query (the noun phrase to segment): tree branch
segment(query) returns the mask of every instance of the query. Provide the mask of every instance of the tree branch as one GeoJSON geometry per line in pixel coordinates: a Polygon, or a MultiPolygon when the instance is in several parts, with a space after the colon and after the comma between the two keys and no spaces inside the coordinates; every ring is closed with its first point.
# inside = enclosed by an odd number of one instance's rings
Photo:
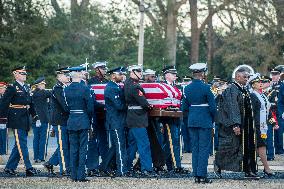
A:
{"type": "Polygon", "coordinates": [[[162,17],[166,17],[167,14],[166,9],[162,1],[160,0],[156,0],[156,3],[160,10],[161,14],[162,17]]]}
{"type": "Polygon", "coordinates": [[[177,13],[178,11],[182,5],[186,3],[188,1],[186,0],[180,0],[180,1],[176,3],[175,10],[177,13]]]}
{"type": "Polygon", "coordinates": [[[58,2],[56,1],[58,0],[51,0],[51,4],[56,13],[56,14],[61,15],[62,13],[61,7],[60,9],[58,2]]]}

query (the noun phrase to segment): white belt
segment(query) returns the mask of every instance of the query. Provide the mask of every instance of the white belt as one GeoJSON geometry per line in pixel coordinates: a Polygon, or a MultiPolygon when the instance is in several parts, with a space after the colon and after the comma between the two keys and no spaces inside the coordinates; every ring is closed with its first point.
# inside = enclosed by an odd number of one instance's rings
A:
{"type": "Polygon", "coordinates": [[[190,105],[193,107],[208,107],[210,105],[208,104],[200,104],[196,105],[190,105]]]}
{"type": "Polygon", "coordinates": [[[84,111],[82,110],[70,110],[70,113],[84,113],[84,111]]]}
{"type": "Polygon", "coordinates": [[[128,109],[132,110],[139,109],[144,109],[140,106],[128,106],[128,109]]]}

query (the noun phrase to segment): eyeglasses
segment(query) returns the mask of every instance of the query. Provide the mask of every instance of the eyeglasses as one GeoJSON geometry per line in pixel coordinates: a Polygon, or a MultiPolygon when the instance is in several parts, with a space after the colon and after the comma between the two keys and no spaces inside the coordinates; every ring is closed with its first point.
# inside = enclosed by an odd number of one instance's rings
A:
{"type": "Polygon", "coordinates": [[[25,72],[17,72],[18,74],[23,75],[27,75],[27,73],[25,72]]]}

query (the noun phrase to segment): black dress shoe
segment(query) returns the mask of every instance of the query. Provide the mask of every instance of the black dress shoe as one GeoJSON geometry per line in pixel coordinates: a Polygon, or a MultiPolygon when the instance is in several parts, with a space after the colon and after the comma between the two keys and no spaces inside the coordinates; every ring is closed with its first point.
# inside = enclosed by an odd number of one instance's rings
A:
{"type": "Polygon", "coordinates": [[[267,161],[272,161],[276,158],[272,157],[274,158],[267,158],[267,161]]]}
{"type": "Polygon", "coordinates": [[[54,165],[52,165],[47,162],[42,165],[47,169],[49,177],[50,176],[55,176],[56,174],[55,172],[54,174],[53,166],[54,165]]]}
{"type": "Polygon", "coordinates": [[[26,175],[27,177],[32,176],[38,175],[40,172],[40,171],[34,168],[30,168],[26,170],[26,175]]]}
{"type": "Polygon", "coordinates": [[[189,170],[185,169],[181,167],[177,168],[174,170],[175,173],[180,174],[189,174],[190,173],[189,170]]]}
{"type": "Polygon", "coordinates": [[[266,172],[265,169],[263,170],[264,176],[270,177],[274,177],[276,174],[273,172],[269,172],[271,173],[266,172]]]}
{"type": "Polygon", "coordinates": [[[194,177],[194,182],[196,183],[200,183],[200,178],[198,177],[194,177]]]}
{"type": "Polygon", "coordinates": [[[254,179],[258,180],[260,177],[255,173],[251,172],[247,172],[246,174],[245,172],[245,178],[248,179],[254,179]]]}
{"type": "Polygon", "coordinates": [[[86,179],[77,180],[77,182],[90,182],[90,180],[85,178],[86,179]]]}
{"type": "Polygon", "coordinates": [[[153,171],[148,171],[144,170],[146,171],[142,171],[141,176],[144,177],[154,177],[159,176],[153,171]]]}
{"type": "Polygon", "coordinates": [[[211,180],[206,177],[200,177],[199,179],[199,183],[204,184],[211,184],[212,182],[212,180],[211,180]]]}
{"type": "Polygon", "coordinates": [[[5,168],[4,171],[5,173],[11,176],[16,176],[17,174],[18,173],[14,170],[5,168]]]}
{"type": "Polygon", "coordinates": [[[98,169],[94,169],[92,170],[88,170],[87,174],[88,176],[89,177],[100,176],[100,171],[98,169]]]}

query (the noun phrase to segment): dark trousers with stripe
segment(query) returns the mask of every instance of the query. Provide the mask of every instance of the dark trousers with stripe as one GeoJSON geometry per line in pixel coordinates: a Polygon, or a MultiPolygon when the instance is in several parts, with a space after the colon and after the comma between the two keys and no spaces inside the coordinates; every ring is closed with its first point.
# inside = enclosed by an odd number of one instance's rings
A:
{"type": "Polygon", "coordinates": [[[284,120],[281,118],[279,118],[278,121],[279,128],[278,129],[274,131],[274,140],[275,154],[284,154],[283,141],[284,125],[284,120]]]}
{"type": "Polygon", "coordinates": [[[7,153],[7,128],[3,129],[0,129],[0,155],[8,154],[7,153]]]}
{"type": "Polygon", "coordinates": [[[68,130],[69,134],[70,150],[70,155],[71,175],[71,179],[74,180],[78,181],[83,180],[86,178],[85,170],[86,162],[87,151],[88,143],[88,134],[89,130],[85,129],[81,130],[75,131],[71,130],[68,130]]]}
{"type": "Polygon", "coordinates": [[[68,172],[70,169],[70,156],[69,152],[70,147],[69,142],[69,137],[68,133],[67,128],[66,126],[62,126],[58,125],[59,126],[53,126],[57,140],[57,142],[58,146],[56,150],[53,154],[51,158],[49,159],[48,163],[55,166],[59,164],[60,168],[60,174],[67,170],[68,172]]]}
{"type": "Polygon", "coordinates": [[[274,146],[274,142],[273,144],[274,138],[274,130],[272,125],[270,124],[268,124],[267,139],[266,141],[267,145],[267,158],[269,159],[273,159],[275,155],[274,146]]]}
{"type": "Polygon", "coordinates": [[[164,125],[164,129],[165,143],[164,150],[166,154],[166,162],[167,168],[168,170],[172,170],[174,168],[181,168],[181,148],[180,139],[181,135],[180,122],[178,119],[174,119],[174,117],[172,120],[165,124],[164,125]],[[169,127],[166,126],[168,125],[169,127]],[[172,151],[171,149],[172,147],[172,151]]]}
{"type": "Polygon", "coordinates": [[[48,131],[48,123],[41,123],[41,125],[40,126],[36,126],[36,124],[33,124],[32,127],[34,136],[33,141],[34,161],[35,160],[44,160],[45,158],[45,153],[47,148],[46,143],[47,145],[48,131]]]}
{"type": "Polygon", "coordinates": [[[107,134],[104,123],[104,120],[98,120],[97,125],[92,125],[94,134],[95,132],[94,136],[90,137],[88,143],[87,162],[87,169],[90,170],[94,170],[99,168],[99,157],[101,156],[102,161],[104,161],[107,156],[107,152],[109,148],[107,137],[107,134]]]}
{"type": "Polygon", "coordinates": [[[13,148],[8,161],[6,165],[6,169],[10,169],[15,170],[17,167],[20,160],[21,159],[23,159],[26,169],[28,169],[32,168],[32,165],[29,159],[29,154],[27,145],[27,141],[28,131],[20,129],[14,129],[15,143],[14,147],[13,148]]]}
{"type": "Polygon", "coordinates": [[[108,150],[107,155],[104,161],[102,161],[100,168],[105,171],[111,168],[110,167],[110,166],[113,159],[115,156],[116,161],[117,171],[118,174],[124,174],[128,171],[127,160],[126,140],[125,129],[123,128],[119,129],[109,130],[111,143],[112,145],[110,149],[108,150]]]}

